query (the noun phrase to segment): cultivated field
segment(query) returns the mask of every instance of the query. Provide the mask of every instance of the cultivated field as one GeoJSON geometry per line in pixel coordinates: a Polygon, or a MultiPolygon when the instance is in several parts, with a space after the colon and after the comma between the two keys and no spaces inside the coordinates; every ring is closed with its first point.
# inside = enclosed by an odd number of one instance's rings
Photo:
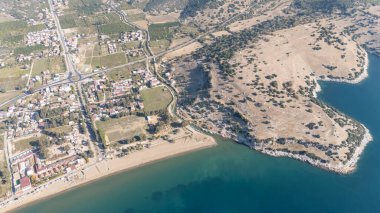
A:
{"type": "Polygon", "coordinates": [[[149,31],[151,36],[151,40],[155,40],[168,39],[168,40],[172,39],[174,35],[174,30],[181,24],[178,22],[169,22],[171,23],[157,24],[153,24],[149,25],[149,31]]]}
{"type": "Polygon", "coordinates": [[[94,57],[92,58],[92,62],[91,64],[93,68],[100,67],[106,67],[108,68],[113,67],[127,63],[127,61],[126,57],[124,53],[115,53],[117,54],[105,55],[107,56],[94,57]]]}
{"type": "Polygon", "coordinates": [[[35,60],[33,65],[32,76],[41,75],[41,73],[45,71],[49,71],[51,74],[56,73],[60,73],[65,72],[65,65],[63,57],[57,56],[58,57],[44,58],[35,60]]]}

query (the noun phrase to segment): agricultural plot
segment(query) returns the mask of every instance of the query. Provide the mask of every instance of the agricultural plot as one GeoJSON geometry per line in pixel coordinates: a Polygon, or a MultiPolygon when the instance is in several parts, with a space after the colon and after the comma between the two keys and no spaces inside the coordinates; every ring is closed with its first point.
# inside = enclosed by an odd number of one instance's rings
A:
{"type": "Polygon", "coordinates": [[[140,60],[145,58],[145,55],[140,55],[138,56],[127,56],[128,61],[131,62],[140,60]]]}
{"type": "Polygon", "coordinates": [[[96,14],[98,15],[88,16],[83,18],[83,21],[88,25],[86,26],[93,25],[97,25],[111,23],[113,22],[108,18],[109,17],[102,14],[96,14]]]}
{"type": "Polygon", "coordinates": [[[109,68],[128,63],[124,53],[115,53],[117,54],[105,55],[107,56],[94,57],[92,58],[92,62],[91,64],[93,68],[98,67],[105,67],[109,68]]]}
{"type": "Polygon", "coordinates": [[[117,81],[122,80],[128,79],[132,77],[131,73],[132,73],[133,70],[141,69],[145,69],[145,62],[141,63],[134,64],[130,66],[126,66],[119,68],[113,70],[106,73],[106,74],[109,79],[117,81]]]}
{"type": "Polygon", "coordinates": [[[18,47],[15,49],[14,50],[14,54],[17,55],[23,54],[24,55],[28,55],[32,53],[40,52],[46,49],[48,49],[43,45],[35,45],[33,46],[28,46],[18,47]]]}
{"type": "Polygon", "coordinates": [[[122,21],[120,19],[119,15],[118,15],[115,13],[109,13],[106,15],[107,21],[108,19],[108,23],[122,23],[122,21]]]}
{"type": "Polygon", "coordinates": [[[5,44],[13,44],[22,42],[24,37],[28,32],[39,31],[45,29],[45,26],[41,24],[42,25],[36,25],[30,26],[24,21],[18,20],[13,21],[0,23],[0,30],[1,28],[0,35],[0,43],[4,45],[5,44]]]}
{"type": "Polygon", "coordinates": [[[114,13],[109,13],[111,14],[107,14],[106,17],[107,22],[106,22],[102,24],[98,25],[99,32],[104,35],[107,35],[113,38],[118,38],[120,34],[120,33],[134,30],[134,28],[126,24],[121,21],[119,16],[118,15],[114,13]]]}
{"type": "Polygon", "coordinates": [[[30,71],[29,69],[23,69],[17,66],[13,66],[15,67],[9,67],[0,69],[0,90],[6,90],[4,91],[21,89],[25,87],[28,76],[28,75],[30,71]]]}
{"type": "Polygon", "coordinates": [[[132,22],[138,21],[145,20],[146,17],[144,13],[132,14],[128,14],[127,12],[127,19],[132,22]]]}
{"type": "Polygon", "coordinates": [[[171,13],[171,14],[163,15],[147,15],[147,21],[148,19],[149,23],[156,24],[171,23],[180,21],[179,20],[180,13],[171,13]]]}
{"type": "Polygon", "coordinates": [[[130,42],[122,44],[122,49],[124,50],[137,49],[142,47],[141,42],[139,41],[130,41],[130,42]]]}
{"type": "Polygon", "coordinates": [[[151,36],[151,40],[164,40],[162,39],[170,40],[172,39],[175,33],[175,31],[180,25],[180,23],[178,22],[170,22],[172,23],[154,24],[149,25],[149,31],[151,36]]]}
{"type": "Polygon", "coordinates": [[[0,35],[0,39],[4,42],[3,38],[9,36],[7,37],[21,35],[25,35],[29,32],[38,31],[45,29],[45,25],[41,24],[39,25],[35,25],[29,26],[25,21],[19,20],[14,20],[16,21],[12,21],[0,23],[0,30],[1,28],[0,35]]]}
{"type": "MultiPolygon", "coordinates": [[[[121,2],[120,3],[120,8],[123,10],[127,10],[136,9],[136,7],[125,1],[121,2]]],[[[135,2],[135,4],[139,4],[139,2],[135,2]]]]}
{"type": "Polygon", "coordinates": [[[150,42],[152,51],[155,53],[158,53],[164,51],[168,48],[169,48],[170,44],[170,41],[168,40],[155,40],[150,42]]]}
{"type": "Polygon", "coordinates": [[[101,34],[107,35],[109,36],[118,37],[120,33],[134,30],[133,28],[128,25],[125,24],[121,22],[117,23],[113,23],[102,25],[99,26],[99,30],[101,34]]]}
{"type": "Polygon", "coordinates": [[[51,74],[56,73],[60,73],[65,72],[65,65],[63,57],[59,56],[56,57],[46,58],[39,59],[34,61],[32,73],[32,76],[40,75],[43,72],[48,70],[51,74]]]}
{"type": "Polygon", "coordinates": [[[112,80],[117,81],[123,80],[131,78],[131,69],[128,67],[122,67],[113,70],[107,73],[107,77],[112,80]]]}
{"type": "Polygon", "coordinates": [[[165,110],[168,106],[172,100],[173,98],[170,92],[164,87],[154,87],[156,88],[146,89],[141,91],[141,96],[143,100],[144,106],[144,110],[146,113],[157,112],[155,111],[165,110]]]}
{"type": "Polygon", "coordinates": [[[73,0],[69,1],[69,8],[73,10],[79,15],[91,15],[101,11],[102,7],[102,1],[100,0],[73,0]]]}
{"type": "Polygon", "coordinates": [[[62,29],[65,29],[77,27],[76,21],[74,20],[78,19],[74,17],[76,16],[72,14],[67,14],[69,15],[60,16],[59,19],[60,24],[62,29]]]}
{"type": "Polygon", "coordinates": [[[96,125],[102,138],[107,144],[111,144],[123,140],[127,140],[132,138],[143,134],[147,134],[147,127],[148,129],[147,123],[144,117],[129,116],[125,117],[116,119],[110,119],[106,121],[100,121],[96,122],[96,125]]]}

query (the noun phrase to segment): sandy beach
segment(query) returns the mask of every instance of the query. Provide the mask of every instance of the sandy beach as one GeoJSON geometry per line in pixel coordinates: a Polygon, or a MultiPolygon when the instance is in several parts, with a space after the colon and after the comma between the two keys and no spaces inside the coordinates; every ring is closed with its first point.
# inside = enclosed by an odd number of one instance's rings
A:
{"type": "Polygon", "coordinates": [[[44,199],[46,199],[51,196],[55,196],[58,194],[92,182],[99,179],[148,164],[160,160],[165,159],[186,153],[218,145],[213,137],[196,132],[191,135],[193,136],[179,139],[172,143],[167,142],[160,139],[153,142],[150,148],[146,148],[143,150],[134,152],[124,157],[105,160],[89,166],[81,171],[75,172],[77,173],[69,176],[72,177],[77,176],[70,181],[58,180],[50,185],[46,188],[39,191],[24,196],[15,201],[12,202],[1,208],[0,212],[7,212],[14,211],[24,205],[44,199]]]}

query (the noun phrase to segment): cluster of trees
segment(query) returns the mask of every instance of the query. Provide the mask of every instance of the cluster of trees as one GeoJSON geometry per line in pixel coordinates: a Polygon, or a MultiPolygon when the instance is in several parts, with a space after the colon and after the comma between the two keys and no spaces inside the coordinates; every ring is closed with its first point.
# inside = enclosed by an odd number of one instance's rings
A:
{"type": "Polygon", "coordinates": [[[79,132],[82,134],[88,133],[87,132],[87,127],[86,123],[84,119],[80,119],[78,123],[79,132]]]}
{"type": "Polygon", "coordinates": [[[94,0],[86,1],[80,0],[82,1],[73,1],[73,3],[70,2],[72,7],[73,7],[78,15],[91,15],[101,10],[102,8],[102,1],[100,0],[94,0]]]}
{"type": "Polygon", "coordinates": [[[112,102],[108,102],[103,106],[108,109],[117,106],[125,107],[125,108],[129,107],[130,103],[133,102],[134,102],[134,100],[133,96],[129,95],[126,95],[117,99],[112,100],[112,102]]]}
{"type": "Polygon", "coordinates": [[[89,151],[86,151],[82,153],[79,154],[79,156],[80,156],[86,160],[87,163],[89,158],[93,158],[94,156],[94,152],[91,150],[87,150],[89,151]]]}
{"type": "Polygon", "coordinates": [[[193,0],[189,1],[187,5],[186,5],[181,13],[181,18],[193,17],[196,16],[197,12],[204,9],[208,5],[212,7],[218,5],[218,3],[221,7],[224,3],[223,1],[213,0],[193,0]]]}
{"type": "Polygon", "coordinates": [[[43,119],[46,123],[45,129],[46,128],[53,128],[65,125],[68,125],[70,121],[72,121],[76,122],[80,119],[78,113],[74,112],[70,112],[68,116],[64,116],[65,112],[69,111],[68,110],[68,107],[61,107],[50,109],[52,108],[45,107],[41,109],[40,109],[35,118],[37,121],[41,119],[43,119]]]}
{"type": "Polygon", "coordinates": [[[333,10],[338,9],[344,11],[353,6],[354,6],[355,0],[296,0],[293,2],[293,6],[298,9],[301,9],[307,12],[316,12],[331,13],[333,10]]]}
{"type": "Polygon", "coordinates": [[[68,107],[61,107],[50,109],[52,108],[47,107],[43,107],[38,113],[36,119],[36,120],[48,118],[61,115],[66,111],[68,110],[68,107]]]}
{"type": "MultiPolygon", "coordinates": [[[[118,157],[122,157],[126,155],[131,152],[142,150],[145,147],[141,144],[139,143],[134,146],[130,146],[126,148],[123,148],[121,153],[116,156],[118,157]]],[[[149,148],[149,143],[148,146],[149,148]]]]}
{"type": "Polygon", "coordinates": [[[39,150],[40,157],[44,159],[47,159],[49,155],[48,146],[49,148],[52,144],[50,140],[46,137],[42,137],[38,140],[37,145],[37,146],[39,150]]]}
{"type": "Polygon", "coordinates": [[[157,124],[153,125],[150,126],[150,132],[153,134],[157,134],[161,131],[167,128],[172,122],[173,121],[171,116],[169,115],[167,111],[160,113],[159,118],[160,116],[159,122],[158,120],[157,124]]]}
{"type": "Polygon", "coordinates": [[[136,135],[133,137],[129,139],[126,139],[118,141],[119,144],[127,144],[136,142],[141,141],[143,141],[147,139],[147,138],[146,134],[142,133],[137,135],[136,135]]]}
{"type": "Polygon", "coordinates": [[[45,119],[46,123],[45,129],[46,128],[53,128],[61,126],[68,125],[70,121],[78,122],[77,121],[79,120],[79,116],[77,113],[71,112],[73,113],[69,113],[69,116],[60,115],[56,117],[53,117],[45,119]]]}
{"type": "Polygon", "coordinates": [[[8,174],[7,169],[5,166],[2,168],[0,168],[0,174],[1,184],[3,184],[4,185],[8,183],[9,177],[9,172],[8,174]]]}
{"type": "Polygon", "coordinates": [[[172,10],[177,9],[181,10],[182,9],[188,4],[189,0],[149,0],[147,4],[145,5],[144,10],[145,11],[158,10],[165,10],[169,9],[172,10]]]}
{"type": "Polygon", "coordinates": [[[62,131],[63,132],[57,131],[52,131],[48,129],[47,129],[43,131],[43,133],[51,137],[59,138],[63,138],[61,137],[68,135],[68,132],[62,131]]]}

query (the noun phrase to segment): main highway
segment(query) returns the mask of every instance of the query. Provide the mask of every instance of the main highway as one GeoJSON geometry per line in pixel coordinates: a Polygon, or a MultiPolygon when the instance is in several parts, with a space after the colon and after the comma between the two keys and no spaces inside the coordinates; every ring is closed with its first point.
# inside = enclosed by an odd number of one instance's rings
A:
{"type": "Polygon", "coordinates": [[[52,0],[48,0],[48,1],[50,8],[51,15],[54,21],[56,27],[56,31],[63,50],[64,59],[67,71],[67,77],[71,82],[75,79],[81,79],[81,74],[76,68],[74,64],[73,58],[67,46],[65,37],[58,18],[57,11],[52,2],[52,0]]]}

